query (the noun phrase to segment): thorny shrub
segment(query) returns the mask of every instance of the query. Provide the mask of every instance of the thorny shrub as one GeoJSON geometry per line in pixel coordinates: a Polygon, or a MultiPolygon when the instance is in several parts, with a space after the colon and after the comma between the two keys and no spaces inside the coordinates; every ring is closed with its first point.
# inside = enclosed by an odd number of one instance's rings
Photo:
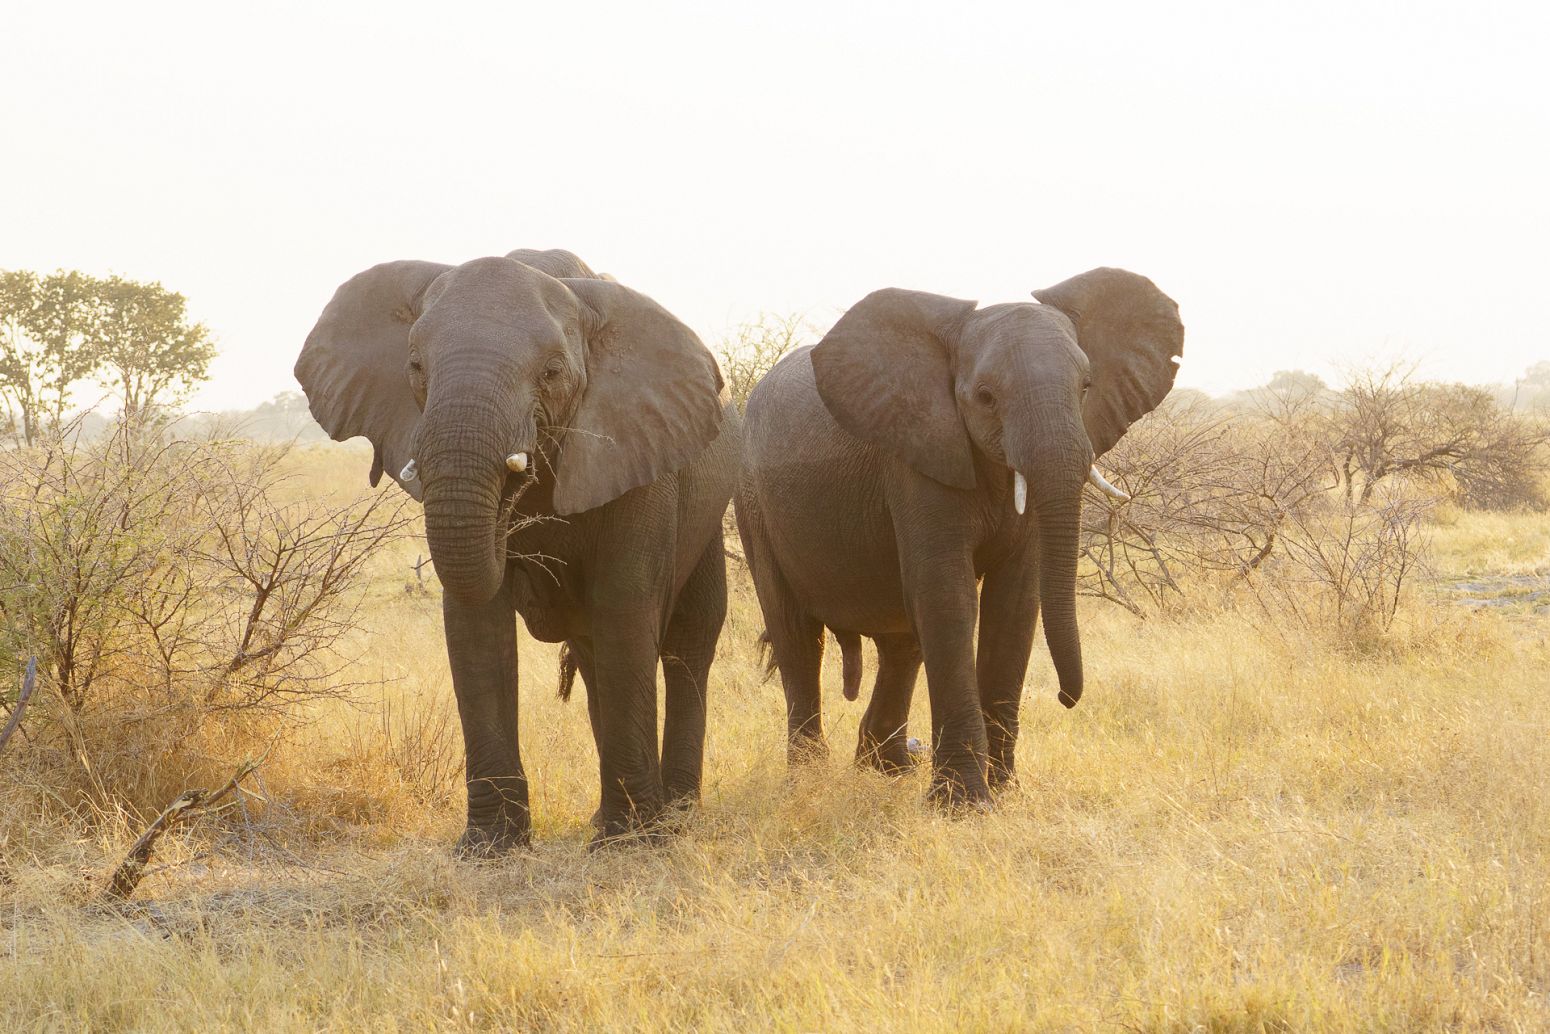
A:
{"type": "Polygon", "coordinates": [[[1423,382],[1414,378],[1414,367],[1391,365],[1381,369],[1352,371],[1345,388],[1327,400],[1320,419],[1347,494],[1366,504],[1378,487],[1399,478],[1424,487],[1433,495],[1451,498],[1469,507],[1483,509],[1544,509],[1550,502],[1545,475],[1550,471],[1550,423],[1501,407],[1488,389],[1457,384],[1423,382]]]}
{"type": "Polygon", "coordinates": [[[299,715],[298,704],[350,690],[341,641],[354,628],[359,599],[354,582],[371,553],[401,532],[409,520],[401,500],[383,492],[341,506],[296,498],[286,491],[286,447],[212,438],[195,440],[121,424],[95,440],[64,433],[32,448],[0,450],[0,667],[14,673],[34,654],[39,659],[39,694],[26,728],[34,760],[75,772],[74,784],[97,803],[137,801],[163,775],[172,778],[238,729],[270,729],[299,715]]]}
{"type": "Polygon", "coordinates": [[[761,313],[754,320],[741,324],[722,340],[718,349],[718,361],[729,393],[741,412],[745,409],[749,396],[755,387],[783,357],[803,344],[809,330],[800,315],[761,313]]]}
{"type": "Polygon", "coordinates": [[[1090,489],[1084,516],[1082,593],[1112,601],[1141,616],[1211,594],[1245,597],[1266,611],[1304,627],[1332,627],[1351,641],[1388,630],[1426,561],[1422,521],[1431,500],[1395,487],[1355,495],[1338,491],[1343,482],[1333,453],[1307,409],[1298,405],[1264,406],[1254,412],[1230,412],[1198,400],[1167,404],[1137,426],[1101,461],[1112,481],[1133,497],[1120,503],[1090,489]]]}

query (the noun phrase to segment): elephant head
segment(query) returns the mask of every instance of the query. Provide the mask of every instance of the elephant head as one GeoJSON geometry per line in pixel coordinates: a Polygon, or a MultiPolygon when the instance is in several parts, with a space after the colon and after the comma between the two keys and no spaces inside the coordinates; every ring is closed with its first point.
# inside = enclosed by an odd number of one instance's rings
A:
{"type": "Polygon", "coordinates": [[[417,261],[389,262],[366,270],[340,286],[313,329],[294,368],[316,419],[336,441],[362,434],[373,443],[372,486],[385,470],[409,493],[424,501],[429,548],[446,592],[476,605],[490,599],[502,583],[506,554],[501,501],[513,477],[552,478],[554,513],[567,516],[596,507],[687,464],[719,434],[721,378],[714,358],[691,330],[646,296],[595,274],[570,252],[518,252],[453,266],[417,261]]]}
{"type": "Polygon", "coordinates": [[[1114,445],[1133,422],[1157,406],[1171,389],[1184,342],[1176,304],[1143,276],[1102,267],[1033,293],[1038,302],[976,308],[975,302],[892,288],[874,292],[849,310],[811,352],[818,394],[844,430],[896,455],[916,471],[953,488],[976,489],[975,450],[1005,472],[1008,504],[1021,520],[1030,486],[1039,527],[1040,594],[1046,638],[1059,677],[1061,702],[1073,707],[1082,692],[1081,651],[1075,616],[1075,588],[1082,486],[1095,471],[1092,461],[1114,445]]]}

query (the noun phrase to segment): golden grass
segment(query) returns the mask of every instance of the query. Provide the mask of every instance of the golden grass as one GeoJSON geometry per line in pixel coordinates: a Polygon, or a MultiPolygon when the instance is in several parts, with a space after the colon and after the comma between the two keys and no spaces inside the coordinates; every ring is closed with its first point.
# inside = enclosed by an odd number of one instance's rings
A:
{"type": "MultiPolygon", "coordinates": [[[[247,825],[237,815],[171,842],[139,893],[157,911],[124,918],[85,906],[85,875],[108,870],[134,834],[131,821],[73,825],[35,806],[0,821],[0,1030],[1153,1030],[1550,1029],[1550,650],[1543,616],[1461,608],[1444,597],[1416,605],[1392,648],[1355,657],[1335,644],[1231,610],[1143,622],[1098,603],[1083,610],[1090,690],[1074,712],[1057,706],[1048,659],[1037,653],[1025,707],[1019,785],[992,814],[953,821],[923,805],[924,773],[892,781],[848,765],[862,702],[846,704],[829,672],[830,763],[794,776],[785,771],[779,685],[762,681],[754,650],[758,610],[740,572],[712,688],[705,803],[683,836],[665,847],[585,854],[597,771],[583,704],[554,699],[554,651],[523,636],[522,743],[534,790],[536,849],[496,863],[456,863],[446,849],[461,825],[458,744],[435,593],[407,592],[414,542],[381,559],[370,587],[359,674],[385,682],[380,699],[325,706],[262,770],[277,805],[247,825]]],[[[1550,560],[1544,517],[1461,516],[1435,534],[1444,575],[1544,571],[1550,560]]],[[[308,492],[356,486],[356,458],[319,448],[299,456],[308,492]]],[[[917,736],[927,731],[923,682],[913,721],[917,736]]]]}

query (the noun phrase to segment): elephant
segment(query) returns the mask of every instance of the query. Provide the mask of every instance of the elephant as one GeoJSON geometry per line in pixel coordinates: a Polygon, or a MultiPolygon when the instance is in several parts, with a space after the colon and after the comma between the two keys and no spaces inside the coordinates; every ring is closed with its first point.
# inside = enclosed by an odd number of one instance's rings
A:
{"type": "Polygon", "coordinates": [[[465,749],[468,821],[456,848],[463,854],[493,854],[531,843],[530,795],[518,743],[518,681],[515,612],[539,641],[562,643],[562,695],[579,670],[598,752],[601,789],[592,847],[626,838],[660,836],[670,808],[694,804],[701,789],[707,678],[727,607],[722,520],[735,485],[741,424],[712,354],[691,330],[652,299],[592,270],[571,252],[520,250],[455,265],[397,260],[369,268],[341,285],[307,338],[294,369],[316,420],[336,441],[364,435],[374,446],[369,483],[378,485],[384,470],[423,505],[429,552],[442,585],[445,638],[465,749]],[[656,672],[660,661],[665,673],[665,727],[658,746],[656,672]]]}
{"type": "Polygon", "coordinates": [[[825,754],[819,676],[826,626],[841,643],[845,696],[855,699],[860,678],[860,636],[874,640],[878,659],[873,692],[861,724],[856,760],[890,773],[913,763],[906,726],[913,686],[924,664],[932,720],[930,798],[952,809],[991,807],[992,793],[1012,781],[1022,688],[1040,609],[1063,704],[1074,707],[1082,693],[1083,673],[1075,601],[1081,498],[1089,479],[1113,492],[1093,462],[1170,392],[1184,348],[1178,306],[1148,279],[1124,270],[1100,267],[1033,294],[1035,301],[979,307],[972,301],[895,288],[872,292],[848,310],[817,344],[791,352],[758,384],[745,405],[743,463],[733,509],[763,615],[772,668],[779,670],[787,705],[788,759],[793,763],[825,754]]]}

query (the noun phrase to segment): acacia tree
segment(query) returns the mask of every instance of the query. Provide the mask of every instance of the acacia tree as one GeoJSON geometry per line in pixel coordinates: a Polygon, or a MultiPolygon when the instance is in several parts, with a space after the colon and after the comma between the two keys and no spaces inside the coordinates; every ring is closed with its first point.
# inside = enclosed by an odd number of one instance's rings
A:
{"type": "Polygon", "coordinates": [[[156,407],[180,401],[195,384],[206,379],[215,349],[207,326],[187,320],[185,296],[165,289],[159,282],[141,283],[114,276],[97,283],[97,303],[91,328],[96,361],[95,379],[118,392],[124,420],[139,421],[149,416],[156,407]]]}
{"type": "Polygon", "coordinates": [[[97,365],[91,331],[96,303],[96,280],[78,272],[59,272],[43,277],[28,271],[0,271],[0,396],[6,403],[13,433],[30,446],[45,425],[57,425],[68,407],[72,387],[91,374],[97,365]]]}
{"type": "Polygon", "coordinates": [[[1482,506],[1542,505],[1540,483],[1546,468],[1544,449],[1548,437],[1544,427],[1500,407],[1488,390],[1464,385],[1417,382],[1408,367],[1394,366],[1355,373],[1341,393],[1331,413],[1329,438],[1340,468],[1348,501],[1354,495],[1365,505],[1380,482],[1395,476],[1430,478],[1452,477],[1468,501],[1482,506]]]}
{"type": "Polygon", "coordinates": [[[188,321],[185,297],[156,283],[141,283],[114,276],[103,280],[75,271],[61,271],[43,277],[29,271],[0,272],[0,395],[7,405],[14,435],[31,446],[45,426],[59,426],[70,404],[73,388],[92,378],[119,394],[124,420],[141,422],[159,406],[180,400],[194,384],[205,379],[215,350],[206,326],[188,321]]]}

